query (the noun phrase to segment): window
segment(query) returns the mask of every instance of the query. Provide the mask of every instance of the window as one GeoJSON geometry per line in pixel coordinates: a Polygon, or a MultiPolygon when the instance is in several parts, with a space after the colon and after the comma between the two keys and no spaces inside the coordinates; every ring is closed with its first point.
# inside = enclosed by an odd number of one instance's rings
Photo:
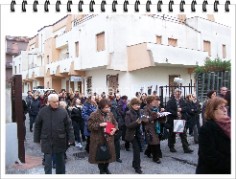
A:
{"type": "Polygon", "coordinates": [[[49,55],[47,55],[47,64],[49,64],[49,55]]]}
{"type": "Polygon", "coordinates": [[[101,32],[103,33],[100,33],[96,35],[97,41],[97,52],[104,51],[105,49],[105,32],[101,32]]]}
{"type": "Polygon", "coordinates": [[[177,39],[172,38],[168,38],[168,45],[176,47],[177,45],[177,39]]]}
{"type": "Polygon", "coordinates": [[[158,44],[162,44],[162,36],[156,36],[156,43],[158,44]]]}
{"type": "Polygon", "coordinates": [[[92,92],[92,77],[88,77],[86,81],[87,87],[87,94],[91,94],[92,92]]]}
{"type": "Polygon", "coordinates": [[[75,56],[78,57],[79,57],[79,42],[75,42],[75,56]]]}
{"type": "Polygon", "coordinates": [[[17,66],[15,66],[15,74],[17,74],[17,66]]]}
{"type": "Polygon", "coordinates": [[[222,45],[222,57],[225,58],[226,58],[226,45],[222,45]]]}
{"type": "Polygon", "coordinates": [[[19,63],[19,74],[21,71],[21,65],[19,63]]]}
{"type": "Polygon", "coordinates": [[[210,41],[204,41],[203,44],[204,42],[204,47],[203,47],[205,52],[208,52],[208,56],[211,56],[211,45],[210,41]]]}

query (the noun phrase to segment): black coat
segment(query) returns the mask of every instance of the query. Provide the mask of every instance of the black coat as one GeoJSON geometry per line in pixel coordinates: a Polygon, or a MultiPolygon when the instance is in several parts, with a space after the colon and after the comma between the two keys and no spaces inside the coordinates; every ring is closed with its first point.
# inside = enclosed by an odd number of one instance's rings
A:
{"type": "Polygon", "coordinates": [[[137,112],[132,109],[130,109],[130,110],[126,112],[125,120],[125,124],[127,128],[126,129],[125,140],[131,142],[133,141],[135,136],[137,137],[137,139],[141,141],[142,137],[142,134],[140,128],[140,123],[139,125],[136,121],[140,116],[137,112]]]}
{"type": "Polygon", "coordinates": [[[61,108],[53,109],[49,106],[44,106],[39,112],[35,122],[34,137],[34,142],[38,143],[41,142],[41,149],[43,153],[57,153],[64,152],[67,148],[68,142],[73,143],[75,139],[74,134],[73,127],[71,121],[71,120],[68,115],[66,110],[61,108]]]}
{"type": "MultiPolygon", "coordinates": [[[[167,103],[166,111],[170,112],[171,114],[170,113],[167,117],[167,127],[169,128],[173,128],[173,121],[174,119],[178,119],[177,112],[177,107],[176,100],[173,96],[167,103]]],[[[186,103],[183,99],[182,97],[179,101],[179,107],[182,108],[181,115],[182,115],[182,119],[188,120],[187,119],[187,113],[188,109],[186,103]]]]}
{"type": "Polygon", "coordinates": [[[199,137],[199,147],[198,156],[199,154],[198,165],[196,171],[197,174],[230,174],[231,172],[231,143],[230,139],[216,123],[212,120],[205,122],[205,124],[200,128],[199,137]]]}

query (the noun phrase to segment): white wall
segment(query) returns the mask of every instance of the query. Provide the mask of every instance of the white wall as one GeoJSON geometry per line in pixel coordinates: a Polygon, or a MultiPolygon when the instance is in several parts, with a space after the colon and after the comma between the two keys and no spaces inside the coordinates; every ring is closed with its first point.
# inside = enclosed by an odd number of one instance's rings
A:
{"type": "Polygon", "coordinates": [[[203,51],[203,41],[206,40],[211,42],[211,58],[216,58],[218,54],[219,59],[220,58],[223,58],[222,48],[222,44],[226,45],[227,52],[226,53],[227,59],[231,59],[231,43],[230,45],[231,37],[231,28],[221,24],[214,22],[199,17],[195,17],[187,20],[188,25],[189,24],[200,31],[201,32],[200,41],[201,50],[203,51]]]}
{"type": "MultiPolygon", "coordinates": [[[[140,91],[141,86],[145,88],[143,92],[147,92],[147,87],[149,86],[153,86],[152,90],[156,90],[156,84],[157,86],[158,84],[158,89],[157,90],[159,90],[159,86],[168,85],[169,83],[169,75],[180,75],[180,76],[183,80],[183,85],[188,85],[189,82],[190,84],[190,76],[187,71],[187,69],[178,67],[150,67],[148,68],[142,69],[130,72],[123,72],[111,70],[102,69],[98,70],[88,71],[86,73],[86,77],[92,76],[92,83],[93,93],[95,92],[99,94],[100,94],[104,91],[107,93],[106,75],[114,75],[119,74],[118,81],[120,93],[122,95],[126,95],[130,98],[134,97],[135,93],[135,92],[140,91]]],[[[192,77],[193,79],[193,74],[192,77]]]]}
{"type": "Polygon", "coordinates": [[[147,89],[149,86],[153,86],[151,91],[156,90],[156,85],[158,85],[157,91],[159,90],[159,86],[168,85],[169,85],[169,75],[180,75],[180,76],[183,80],[183,85],[187,85],[190,81],[190,76],[187,72],[187,69],[178,67],[164,67],[166,68],[160,67],[151,67],[143,69],[142,69],[130,72],[126,72],[126,73],[123,77],[119,78],[120,89],[124,89],[125,90],[121,90],[121,94],[126,94],[130,97],[134,97],[135,93],[135,92],[140,91],[141,86],[145,89],[142,91],[147,93],[147,89]]]}

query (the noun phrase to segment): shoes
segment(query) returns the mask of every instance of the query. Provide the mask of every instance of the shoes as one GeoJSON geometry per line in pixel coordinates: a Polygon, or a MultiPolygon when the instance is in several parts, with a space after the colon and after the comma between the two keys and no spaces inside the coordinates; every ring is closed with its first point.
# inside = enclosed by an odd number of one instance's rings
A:
{"type": "Polygon", "coordinates": [[[120,159],[116,159],[116,162],[122,163],[122,160],[120,159]]]}
{"type": "Polygon", "coordinates": [[[154,160],[155,163],[160,164],[161,162],[159,158],[158,160],[154,160]]]}
{"type": "Polygon", "coordinates": [[[170,147],[170,152],[174,153],[177,152],[175,148],[173,146],[171,149],[170,147]]]}
{"type": "Polygon", "coordinates": [[[108,170],[110,169],[106,169],[106,172],[104,173],[109,174],[113,174],[108,170]]]}
{"type": "Polygon", "coordinates": [[[184,149],[184,153],[192,153],[194,151],[190,149],[186,149],[185,151],[184,149]]]}
{"type": "Polygon", "coordinates": [[[135,172],[139,174],[142,174],[143,173],[141,169],[142,168],[137,168],[139,169],[135,169],[135,172]]]}
{"type": "Polygon", "coordinates": [[[145,151],[144,154],[149,158],[151,158],[151,154],[145,151]]]}

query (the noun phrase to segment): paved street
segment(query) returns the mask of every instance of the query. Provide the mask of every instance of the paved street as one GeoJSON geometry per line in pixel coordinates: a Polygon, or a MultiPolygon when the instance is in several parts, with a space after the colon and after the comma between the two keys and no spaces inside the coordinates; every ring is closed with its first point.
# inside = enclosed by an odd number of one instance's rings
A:
{"type": "MultiPolygon", "coordinates": [[[[191,147],[194,151],[192,154],[185,154],[182,149],[181,142],[178,136],[176,146],[177,153],[170,153],[167,144],[167,140],[161,142],[161,146],[163,157],[161,160],[162,163],[160,164],[153,163],[151,159],[147,158],[142,152],[141,155],[141,164],[144,174],[194,174],[195,172],[197,161],[197,155],[198,145],[194,144],[193,137],[187,137],[191,147]]],[[[68,149],[67,154],[68,157],[66,165],[66,174],[98,174],[99,172],[97,165],[95,165],[88,163],[88,156],[84,150],[80,150],[73,146],[68,149]]],[[[33,133],[29,132],[29,127],[28,120],[26,122],[27,132],[26,143],[25,141],[26,155],[29,156],[35,156],[37,159],[37,163],[32,167],[28,167],[27,170],[25,166],[15,165],[6,169],[6,174],[44,174],[43,166],[41,162],[42,154],[40,149],[38,145],[32,142],[33,140],[33,133]]],[[[123,161],[123,163],[119,163],[115,162],[110,164],[109,169],[114,174],[135,174],[134,170],[131,165],[132,159],[132,151],[128,151],[124,150],[123,140],[122,143],[121,158],[123,161]]],[[[55,169],[52,171],[55,172],[55,169]]]]}

